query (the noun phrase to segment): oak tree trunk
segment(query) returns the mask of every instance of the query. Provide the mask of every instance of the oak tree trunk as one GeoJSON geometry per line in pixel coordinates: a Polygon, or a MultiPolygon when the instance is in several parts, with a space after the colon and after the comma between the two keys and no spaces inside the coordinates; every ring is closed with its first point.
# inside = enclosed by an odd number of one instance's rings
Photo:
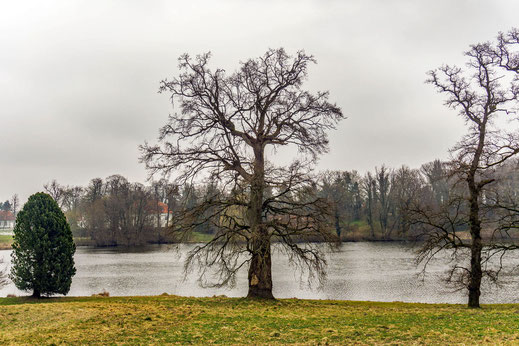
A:
{"type": "Polygon", "coordinates": [[[468,306],[472,308],[480,308],[480,296],[481,292],[480,289],[482,277],[481,258],[481,253],[482,247],[481,236],[473,238],[471,248],[471,272],[469,284],[468,288],[469,292],[468,306]]]}
{"type": "Polygon", "coordinates": [[[248,298],[261,298],[274,299],[272,292],[271,252],[270,238],[268,231],[263,223],[263,197],[265,185],[264,166],[264,152],[261,144],[257,144],[254,149],[255,158],[254,165],[254,173],[251,184],[250,201],[248,214],[251,232],[251,239],[249,245],[251,249],[251,258],[248,276],[249,285],[248,298]]]}
{"type": "Polygon", "coordinates": [[[474,174],[470,174],[468,181],[470,196],[470,212],[469,217],[470,223],[471,245],[471,258],[470,275],[468,289],[469,291],[468,306],[472,308],[479,308],[480,304],[479,302],[481,293],[480,289],[482,278],[481,255],[482,250],[481,227],[481,222],[479,216],[479,206],[478,202],[479,192],[474,181],[474,174]]]}
{"type": "Polygon", "coordinates": [[[271,261],[270,239],[259,240],[253,246],[253,252],[250,264],[248,276],[249,288],[247,298],[259,298],[274,299],[272,292],[272,284],[271,261]]]}

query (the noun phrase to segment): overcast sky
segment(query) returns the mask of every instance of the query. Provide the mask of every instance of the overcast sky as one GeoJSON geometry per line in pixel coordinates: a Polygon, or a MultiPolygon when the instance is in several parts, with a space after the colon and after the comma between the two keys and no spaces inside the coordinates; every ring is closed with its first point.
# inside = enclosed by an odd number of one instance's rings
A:
{"type": "Polygon", "coordinates": [[[425,72],[446,63],[464,64],[463,52],[470,44],[494,39],[497,33],[518,25],[519,1],[417,0],[300,1],[216,1],[78,1],[0,1],[0,145],[1,149],[0,184],[0,201],[18,193],[23,201],[53,178],[66,185],[87,185],[91,178],[122,174],[132,181],[145,182],[147,174],[142,164],[138,164],[138,144],[156,139],[158,131],[173,110],[168,95],[157,93],[160,79],[177,75],[177,57],[184,52],[195,54],[212,50],[212,64],[232,72],[241,60],[262,55],[269,48],[284,47],[290,54],[302,49],[316,57],[319,63],[311,68],[307,88],[311,90],[330,90],[330,100],[339,105],[347,117],[331,135],[331,152],[321,159],[318,169],[358,170],[362,173],[384,163],[393,167],[405,164],[415,168],[436,158],[448,158],[448,150],[464,132],[462,120],[442,105],[442,99],[430,85],[424,84],[425,72]]]}

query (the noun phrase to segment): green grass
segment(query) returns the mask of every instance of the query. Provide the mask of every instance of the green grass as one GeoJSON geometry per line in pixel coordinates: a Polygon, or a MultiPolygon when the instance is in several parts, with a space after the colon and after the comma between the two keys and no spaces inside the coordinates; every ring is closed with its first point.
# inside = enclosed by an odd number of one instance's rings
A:
{"type": "MultiPolygon", "coordinates": [[[[10,249],[13,242],[13,236],[11,235],[0,235],[0,250],[5,249],[10,249]]],[[[90,238],[82,238],[76,237],[75,236],[74,241],[77,245],[91,245],[91,241],[90,238]]]]}
{"type": "Polygon", "coordinates": [[[13,236],[11,235],[0,235],[0,250],[5,249],[10,249],[13,241],[13,236]]]}
{"type": "Polygon", "coordinates": [[[0,235],[0,243],[12,243],[13,240],[13,236],[11,235],[0,235]]]}
{"type": "Polygon", "coordinates": [[[28,298],[0,298],[0,344],[56,344],[60,343],[133,344],[195,343],[274,344],[281,343],[320,344],[471,344],[480,343],[497,344],[502,343],[519,344],[519,305],[488,305],[476,310],[459,305],[447,305],[301,300],[256,301],[239,298],[188,298],[173,296],[157,296],[153,297],[119,297],[109,298],[93,297],[44,299],[39,301],[28,298]]]}
{"type": "Polygon", "coordinates": [[[211,234],[202,233],[198,232],[192,232],[189,237],[189,242],[200,243],[204,243],[208,242],[213,239],[213,235],[211,234]]]}
{"type": "Polygon", "coordinates": [[[369,228],[369,224],[366,221],[362,220],[355,220],[357,221],[353,221],[349,223],[348,224],[348,225],[353,226],[368,228],[369,228]]]}

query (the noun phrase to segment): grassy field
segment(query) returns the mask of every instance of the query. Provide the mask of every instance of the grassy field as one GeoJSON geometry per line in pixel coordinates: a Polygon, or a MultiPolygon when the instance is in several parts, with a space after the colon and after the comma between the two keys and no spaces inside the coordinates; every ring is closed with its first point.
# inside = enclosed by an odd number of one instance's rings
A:
{"type": "Polygon", "coordinates": [[[12,235],[0,235],[0,250],[5,249],[10,249],[13,241],[12,235]]]}
{"type": "Polygon", "coordinates": [[[498,343],[519,344],[519,305],[489,305],[477,310],[468,309],[460,305],[440,305],[335,301],[281,300],[270,302],[218,297],[212,298],[188,298],[164,295],[152,297],[111,297],[57,298],[38,301],[27,298],[0,298],[0,344],[119,343],[139,344],[186,343],[202,344],[213,343],[243,343],[364,344],[384,343],[401,344],[451,344],[498,343]]]}

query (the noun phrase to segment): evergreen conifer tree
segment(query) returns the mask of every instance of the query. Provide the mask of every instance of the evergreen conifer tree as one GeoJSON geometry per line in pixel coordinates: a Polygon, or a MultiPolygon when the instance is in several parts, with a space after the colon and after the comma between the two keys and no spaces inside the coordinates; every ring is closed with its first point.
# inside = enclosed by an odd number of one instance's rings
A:
{"type": "Polygon", "coordinates": [[[50,195],[40,192],[29,197],[28,201],[17,215],[14,236],[11,273],[10,278],[20,290],[33,290],[33,296],[38,298],[42,295],[62,294],[66,295],[69,291],[73,276],[76,271],[73,257],[75,250],[71,231],[64,214],[58,205],[50,195]]]}

